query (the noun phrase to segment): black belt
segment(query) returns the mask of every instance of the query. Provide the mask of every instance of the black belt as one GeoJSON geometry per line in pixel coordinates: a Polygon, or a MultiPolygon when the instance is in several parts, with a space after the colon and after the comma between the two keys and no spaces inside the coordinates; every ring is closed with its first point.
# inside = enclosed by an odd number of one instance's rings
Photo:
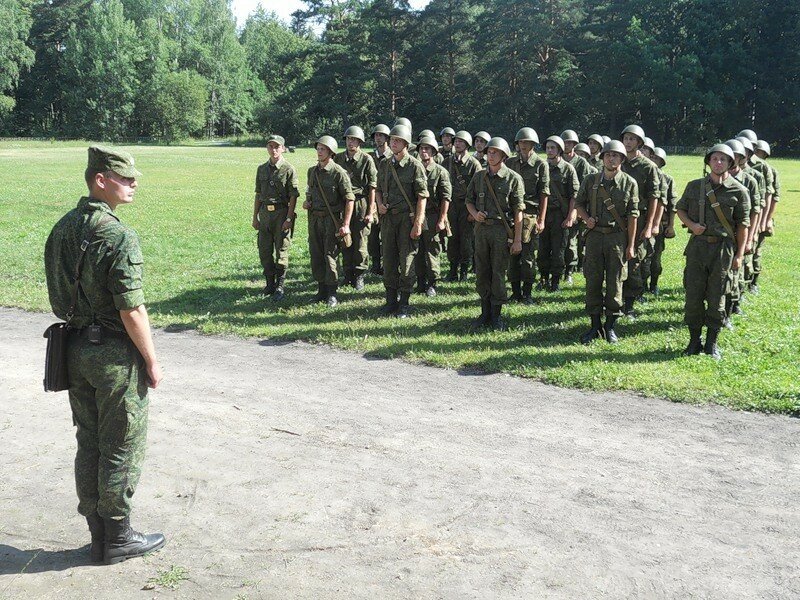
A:
{"type": "Polygon", "coordinates": [[[709,243],[718,243],[725,240],[726,238],[720,236],[702,235],[695,235],[694,238],[700,239],[709,243]]]}
{"type": "MultiPolygon", "coordinates": [[[[114,330],[100,324],[103,338],[130,339],[126,331],[122,331],[114,330]]],[[[87,337],[89,334],[90,326],[85,326],[87,327],[77,328],[69,327],[69,330],[76,335],[82,337],[87,337]]]]}
{"type": "Polygon", "coordinates": [[[596,231],[603,234],[608,234],[613,233],[616,231],[622,231],[622,229],[615,225],[609,226],[596,226],[589,231],[596,231]]]}
{"type": "Polygon", "coordinates": [[[406,207],[403,207],[399,208],[390,208],[388,211],[389,213],[394,215],[401,214],[414,214],[406,207]]]}
{"type": "MultiPolygon", "coordinates": [[[[330,216],[328,210],[321,210],[311,209],[311,214],[315,216],[320,217],[330,216]]],[[[334,211],[334,215],[341,219],[340,214],[340,213],[334,211]]]]}

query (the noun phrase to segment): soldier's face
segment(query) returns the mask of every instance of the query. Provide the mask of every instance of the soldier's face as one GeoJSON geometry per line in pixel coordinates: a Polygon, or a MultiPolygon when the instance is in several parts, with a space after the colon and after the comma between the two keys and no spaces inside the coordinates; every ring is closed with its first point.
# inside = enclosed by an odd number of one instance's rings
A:
{"type": "Polygon", "coordinates": [[[622,142],[625,148],[628,153],[633,153],[639,149],[640,139],[636,135],[629,133],[625,133],[622,138],[622,142]]]}
{"type": "Polygon", "coordinates": [[[603,154],[603,163],[606,170],[612,171],[617,170],[621,165],[624,159],[624,158],[621,154],[617,152],[610,151],[603,154]]]}
{"type": "Polygon", "coordinates": [[[418,145],[418,150],[421,158],[425,161],[428,161],[432,159],[434,155],[434,151],[430,146],[426,144],[418,145]]]}
{"type": "Polygon", "coordinates": [[[456,152],[461,153],[466,152],[467,148],[468,148],[467,143],[463,140],[459,138],[460,139],[456,139],[454,145],[456,152]]]}
{"type": "Polygon", "coordinates": [[[481,138],[476,138],[474,142],[475,149],[479,152],[483,152],[487,144],[487,142],[481,138]]]}
{"type": "Polygon", "coordinates": [[[361,140],[351,136],[345,138],[347,141],[347,148],[350,152],[354,152],[361,147],[361,140]]]}
{"type": "Polygon", "coordinates": [[[496,168],[504,161],[505,157],[505,153],[496,148],[489,148],[487,152],[487,162],[491,167],[496,168]]]}
{"type": "Polygon", "coordinates": [[[268,143],[267,148],[269,156],[274,160],[277,160],[283,154],[284,150],[284,146],[273,141],[268,143]]]}
{"type": "Polygon", "coordinates": [[[133,202],[135,191],[138,185],[135,178],[124,177],[112,171],[108,171],[97,175],[95,181],[102,191],[102,197],[101,199],[105,201],[113,208],[121,204],[127,204],[133,202]]]}
{"type": "Polygon", "coordinates": [[[388,138],[389,137],[384,134],[380,133],[376,133],[374,136],[374,140],[376,145],[379,146],[383,146],[388,143],[388,138]]]}
{"type": "Polygon", "coordinates": [[[588,145],[592,154],[596,154],[601,150],[601,146],[594,140],[588,140],[588,145]]]}
{"type": "Polygon", "coordinates": [[[548,159],[554,159],[560,155],[561,151],[560,147],[556,143],[552,142],[546,142],[546,154],[548,159]]]}
{"type": "Polygon", "coordinates": [[[534,143],[530,141],[518,141],[518,147],[520,152],[526,155],[530,153],[533,149],[534,143]]]}
{"type": "Polygon", "coordinates": [[[392,153],[396,155],[401,153],[407,146],[406,142],[400,138],[396,137],[391,137],[389,143],[392,153]]]}
{"type": "Polygon", "coordinates": [[[755,151],[755,155],[759,158],[763,160],[767,159],[767,155],[765,151],[758,149],[756,150],[755,151]]]}
{"type": "Polygon", "coordinates": [[[574,149],[577,144],[577,142],[569,141],[565,141],[565,151],[567,154],[571,154],[574,150],[574,149]]]}
{"type": "Polygon", "coordinates": [[[586,152],[581,150],[582,151],[576,151],[576,155],[577,154],[582,157],[588,159],[589,157],[589,156],[586,152]]]}
{"type": "Polygon", "coordinates": [[[321,144],[317,144],[316,149],[317,157],[319,162],[323,162],[329,159],[333,155],[329,148],[321,144]]]}
{"type": "Polygon", "coordinates": [[[453,136],[449,134],[445,134],[441,136],[441,140],[443,145],[448,147],[452,145],[453,143],[453,136]]]}
{"type": "Polygon", "coordinates": [[[709,158],[709,166],[712,172],[717,175],[721,175],[727,171],[732,165],[729,157],[725,154],[721,152],[714,152],[709,158]]]}
{"type": "Polygon", "coordinates": [[[641,149],[642,154],[647,158],[652,159],[653,155],[652,151],[649,147],[643,146],[641,149]]]}

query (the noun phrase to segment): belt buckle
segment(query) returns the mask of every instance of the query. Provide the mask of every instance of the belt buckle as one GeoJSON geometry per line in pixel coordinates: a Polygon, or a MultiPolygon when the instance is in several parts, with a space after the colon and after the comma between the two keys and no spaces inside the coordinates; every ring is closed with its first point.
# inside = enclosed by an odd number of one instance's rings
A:
{"type": "Polygon", "coordinates": [[[276,211],[275,210],[276,208],[274,204],[267,204],[266,207],[268,212],[276,211]]]}

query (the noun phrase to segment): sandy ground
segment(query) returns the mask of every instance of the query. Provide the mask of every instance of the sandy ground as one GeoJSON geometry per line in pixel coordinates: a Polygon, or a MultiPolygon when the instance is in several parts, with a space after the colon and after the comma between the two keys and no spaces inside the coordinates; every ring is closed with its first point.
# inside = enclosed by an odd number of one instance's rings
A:
{"type": "Polygon", "coordinates": [[[46,394],[40,389],[45,329],[52,317],[0,308],[0,598],[591,598],[779,598],[800,597],[800,458],[800,420],[680,404],[622,394],[587,394],[500,375],[478,375],[385,361],[301,343],[283,344],[158,331],[155,338],[167,376],[152,396],[148,458],[135,501],[133,524],[142,530],[163,530],[169,545],[154,555],[108,567],[87,565],[88,531],[76,508],[71,469],[75,443],[66,393],[46,394]],[[172,566],[185,567],[189,578],[173,591],[147,582],[172,566]]]}

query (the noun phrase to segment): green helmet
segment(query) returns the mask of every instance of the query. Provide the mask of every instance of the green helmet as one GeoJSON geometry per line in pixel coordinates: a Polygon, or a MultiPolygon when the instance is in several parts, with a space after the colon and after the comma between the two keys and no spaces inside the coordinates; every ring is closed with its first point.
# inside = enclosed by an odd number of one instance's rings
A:
{"type": "Polygon", "coordinates": [[[769,144],[765,141],[761,140],[757,140],[754,145],[754,149],[763,151],[768,157],[771,155],[771,149],[769,144]]]}
{"type": "Polygon", "coordinates": [[[410,146],[412,142],[412,137],[411,130],[406,126],[400,124],[393,127],[390,132],[390,137],[395,137],[403,140],[410,146]]]}
{"type": "Polygon", "coordinates": [[[580,141],[577,134],[574,130],[568,129],[562,132],[560,136],[564,142],[570,141],[577,143],[580,141]]]}
{"type": "Polygon", "coordinates": [[[441,131],[439,135],[440,139],[443,135],[450,135],[455,137],[456,133],[454,129],[450,127],[446,127],[441,130],[441,131]]]}
{"type": "Polygon", "coordinates": [[[371,136],[373,139],[376,134],[383,134],[389,137],[390,133],[390,130],[388,126],[384,124],[377,124],[372,131],[371,136]]]}
{"type": "Polygon", "coordinates": [[[724,143],[728,146],[733,150],[734,154],[738,154],[744,157],[747,156],[745,148],[743,144],[737,139],[729,139],[724,143]]]}
{"type": "Polygon", "coordinates": [[[507,157],[511,157],[511,151],[509,146],[507,142],[504,138],[500,137],[494,137],[489,140],[487,145],[487,149],[494,148],[499,150],[503,152],[507,157]]]}
{"type": "Polygon", "coordinates": [[[600,158],[602,158],[606,152],[615,152],[623,156],[623,163],[627,158],[627,152],[624,145],[618,140],[611,140],[605,144],[599,154],[600,158]]]}
{"type": "Polygon", "coordinates": [[[704,161],[708,166],[711,155],[715,153],[721,153],[726,155],[730,160],[731,165],[735,164],[736,160],[735,158],[734,151],[728,145],[724,144],[715,144],[705,153],[704,161]]]}
{"type": "Polygon", "coordinates": [[[454,139],[460,139],[466,143],[468,147],[471,147],[473,144],[472,136],[469,132],[464,130],[461,130],[454,134],[454,139]]]}
{"type": "Polygon", "coordinates": [[[562,153],[565,151],[565,145],[563,139],[559,136],[554,135],[547,138],[546,142],[552,142],[556,144],[560,149],[562,153]]]}
{"type": "Polygon", "coordinates": [[[646,137],[644,130],[640,126],[636,125],[627,125],[622,131],[619,137],[620,140],[622,140],[625,134],[629,133],[639,137],[640,141],[639,147],[641,148],[644,145],[646,137]]]}
{"type": "Polygon", "coordinates": [[[575,152],[583,152],[587,154],[587,155],[591,154],[591,152],[589,146],[585,143],[579,143],[574,147],[575,152]]]}
{"type": "Polygon", "coordinates": [[[758,139],[758,137],[754,131],[750,129],[744,129],[737,134],[736,137],[745,137],[749,139],[751,143],[755,143],[758,139]]]}
{"type": "Polygon", "coordinates": [[[601,151],[606,144],[605,139],[604,141],[603,136],[598,133],[592,133],[594,134],[590,135],[588,140],[586,140],[587,142],[591,141],[595,142],[599,146],[600,146],[601,151]]]}
{"type": "Polygon", "coordinates": [[[430,146],[433,150],[434,155],[438,153],[438,143],[434,135],[429,135],[421,137],[417,140],[417,149],[419,150],[420,146],[425,145],[430,146]]]}
{"type": "Polygon", "coordinates": [[[475,134],[474,138],[475,140],[480,139],[484,140],[487,144],[491,139],[491,138],[490,134],[485,131],[479,131],[479,132],[475,134]]]}
{"type": "Polygon", "coordinates": [[[410,120],[404,117],[400,117],[395,120],[394,125],[394,126],[401,125],[406,126],[410,132],[413,129],[412,124],[410,120]]]}
{"type": "Polygon", "coordinates": [[[739,136],[735,138],[735,139],[739,141],[744,147],[747,150],[751,153],[755,152],[754,151],[754,148],[752,143],[749,138],[748,138],[744,136],[739,136]]]}
{"type": "Polygon", "coordinates": [[[539,138],[537,132],[533,128],[529,127],[522,127],[517,133],[515,137],[515,142],[524,141],[529,141],[539,145],[539,138]]]}
{"type": "Polygon", "coordinates": [[[608,136],[601,136],[603,140],[603,146],[611,141],[611,138],[608,136]]]}
{"type": "Polygon", "coordinates": [[[431,137],[435,138],[436,137],[433,131],[429,129],[425,129],[418,133],[417,140],[423,139],[421,138],[425,137],[431,137]]]}
{"type": "Polygon", "coordinates": [[[324,135],[317,140],[316,145],[322,145],[329,149],[334,155],[338,152],[338,143],[332,136],[324,135]]]}
{"type": "Polygon", "coordinates": [[[663,164],[659,166],[661,166],[662,167],[666,165],[667,159],[667,154],[666,152],[663,148],[657,147],[655,148],[654,149],[654,153],[655,157],[661,160],[663,164]]]}
{"type": "Polygon", "coordinates": [[[360,127],[356,126],[351,126],[346,129],[343,136],[346,140],[347,137],[353,137],[359,140],[363,143],[365,142],[365,136],[364,132],[360,127]]]}
{"type": "Polygon", "coordinates": [[[655,147],[655,145],[652,139],[648,137],[645,137],[643,147],[646,147],[653,151],[655,147]]]}

